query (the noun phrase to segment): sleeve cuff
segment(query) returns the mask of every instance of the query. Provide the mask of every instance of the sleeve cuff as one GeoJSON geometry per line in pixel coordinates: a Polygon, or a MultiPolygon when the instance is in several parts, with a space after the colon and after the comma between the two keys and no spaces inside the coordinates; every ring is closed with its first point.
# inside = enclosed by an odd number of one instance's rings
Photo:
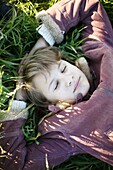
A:
{"type": "Polygon", "coordinates": [[[47,30],[47,32],[49,32],[51,36],[52,36],[56,44],[57,43],[58,44],[62,42],[64,38],[64,34],[65,32],[64,31],[60,29],[59,25],[57,24],[56,23],[52,18],[47,12],[48,11],[43,11],[45,10],[41,11],[38,13],[37,13],[36,17],[37,19],[42,21],[43,24],[42,25],[44,24],[47,30]]]}
{"type": "Polygon", "coordinates": [[[20,118],[27,119],[28,115],[28,110],[26,108],[27,103],[23,101],[22,101],[12,100],[14,101],[10,101],[9,105],[9,109],[1,113],[0,120],[0,122],[8,121],[11,120],[15,120],[20,118]]]}
{"type": "Polygon", "coordinates": [[[22,110],[26,108],[27,103],[23,101],[13,100],[11,104],[11,110],[22,110]]]}
{"type": "Polygon", "coordinates": [[[45,39],[50,46],[53,46],[55,43],[54,37],[51,35],[49,31],[43,23],[42,25],[37,28],[36,29],[41,36],[45,39]]]}

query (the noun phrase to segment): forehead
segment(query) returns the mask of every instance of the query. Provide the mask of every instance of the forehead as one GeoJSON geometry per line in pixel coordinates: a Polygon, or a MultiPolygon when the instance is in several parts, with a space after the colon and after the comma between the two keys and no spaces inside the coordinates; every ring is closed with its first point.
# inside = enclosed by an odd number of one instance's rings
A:
{"type": "Polygon", "coordinates": [[[58,61],[54,64],[50,65],[47,69],[44,69],[37,73],[34,77],[32,81],[32,82],[34,85],[38,84],[38,83],[43,81],[43,83],[47,83],[49,80],[47,79],[53,78],[58,71],[62,65],[68,65],[68,67],[73,67],[73,65],[68,62],[64,60],[59,60],[61,61],[58,61]]]}
{"type": "Polygon", "coordinates": [[[35,75],[32,80],[32,83],[33,87],[39,89],[37,90],[42,90],[42,89],[47,87],[48,84],[55,75],[55,72],[59,71],[58,70],[59,65],[61,61],[58,61],[58,62],[52,65],[48,68],[47,67],[47,71],[46,69],[42,70],[35,75]]]}
{"type": "Polygon", "coordinates": [[[38,73],[36,74],[32,80],[33,85],[36,87],[38,87],[39,83],[42,84],[46,84],[50,82],[52,78],[53,79],[56,75],[58,71],[59,72],[60,67],[64,66],[62,65],[67,65],[69,67],[75,68],[75,66],[74,66],[68,62],[64,60],[61,60],[57,62],[56,63],[49,66],[49,69],[48,67],[46,71],[46,69],[42,70],[38,73]]]}

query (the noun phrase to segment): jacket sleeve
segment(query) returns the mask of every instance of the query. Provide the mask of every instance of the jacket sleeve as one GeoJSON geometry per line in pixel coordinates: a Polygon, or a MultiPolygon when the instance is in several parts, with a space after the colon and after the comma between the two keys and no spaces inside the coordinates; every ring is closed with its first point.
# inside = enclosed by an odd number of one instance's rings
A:
{"type": "Polygon", "coordinates": [[[37,18],[41,20],[44,26],[46,26],[47,29],[54,39],[56,43],[61,43],[64,37],[63,33],[67,33],[68,32],[70,28],[77,26],[77,24],[81,22],[86,26],[83,36],[88,38],[91,39],[98,40],[106,43],[111,46],[113,46],[113,31],[110,22],[106,13],[99,1],[100,0],[62,0],[50,8],[46,11],[42,11],[37,14],[37,18]]]}
{"type": "Polygon", "coordinates": [[[62,132],[70,143],[77,146],[86,152],[95,157],[113,166],[113,119],[112,112],[113,106],[112,102],[113,98],[113,93],[110,91],[104,89],[96,90],[92,96],[89,101],[79,103],[72,106],[49,117],[47,117],[41,122],[39,126],[39,130],[43,135],[52,131],[56,131],[56,129],[60,132],[62,132]]]}
{"type": "Polygon", "coordinates": [[[72,145],[69,141],[68,142],[61,132],[54,132],[48,133],[45,135],[41,135],[38,140],[39,141],[39,145],[38,145],[34,143],[30,145],[27,145],[22,132],[22,127],[24,124],[27,117],[27,112],[25,115],[25,111],[22,115],[21,111],[22,112],[24,108],[20,106],[19,107],[20,103],[17,102],[16,103],[14,101],[13,106],[8,113],[4,113],[5,115],[0,124],[0,154],[1,152],[0,161],[0,165],[1,169],[6,170],[13,170],[11,169],[20,170],[37,170],[43,170],[47,168],[47,167],[51,168],[61,163],[67,159],[72,155],[74,154],[83,153],[83,151],[79,149],[76,145],[72,145]],[[17,103],[18,103],[18,108],[17,106],[17,103]],[[15,107],[14,102],[16,105],[15,107]]]}

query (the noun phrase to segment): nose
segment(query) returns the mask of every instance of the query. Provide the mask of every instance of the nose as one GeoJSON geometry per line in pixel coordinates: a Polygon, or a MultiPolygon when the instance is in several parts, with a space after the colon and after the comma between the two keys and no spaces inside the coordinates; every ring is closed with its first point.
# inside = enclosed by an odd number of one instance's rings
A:
{"type": "Polygon", "coordinates": [[[74,76],[73,75],[69,75],[67,76],[66,77],[66,86],[68,87],[72,85],[74,76]]]}

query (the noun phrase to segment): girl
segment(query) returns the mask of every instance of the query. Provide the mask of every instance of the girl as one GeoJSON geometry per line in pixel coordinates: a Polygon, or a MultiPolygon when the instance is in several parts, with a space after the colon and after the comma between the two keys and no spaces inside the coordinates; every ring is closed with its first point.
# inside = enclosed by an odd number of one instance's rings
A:
{"type": "MultiPolygon", "coordinates": [[[[50,105],[54,104],[58,106],[60,103],[61,108],[63,105],[61,106],[61,104],[66,103],[69,107],[69,104],[73,104],[79,100],[77,99],[84,97],[88,93],[92,80],[87,61],[83,57],[76,60],[76,63],[79,67],[74,66],[68,62],[63,59],[63,55],[61,51],[56,47],[46,47],[36,52],[31,56],[25,56],[22,61],[21,64],[19,71],[19,75],[24,78],[20,80],[22,84],[23,82],[23,92],[24,98],[26,98],[39,107],[46,108],[50,105]]],[[[19,90],[15,98],[20,99],[20,92],[19,90]]]]}
{"type": "MultiPolygon", "coordinates": [[[[39,138],[39,145],[34,144],[27,146],[23,136],[21,128],[24,122],[27,117],[27,113],[23,112],[22,111],[26,104],[24,101],[14,101],[10,111],[5,118],[1,120],[1,137],[0,144],[5,157],[2,157],[1,165],[2,169],[21,169],[45,170],[48,165],[51,168],[61,163],[73,155],[84,153],[88,153],[113,166],[113,112],[112,114],[113,106],[112,102],[113,96],[113,55],[112,57],[113,49],[113,31],[106,13],[98,0],[62,0],[51,8],[38,14],[38,17],[42,20],[43,24],[40,31],[41,34],[51,46],[55,43],[60,43],[64,37],[63,33],[67,33],[71,27],[76,26],[80,21],[84,23],[86,27],[83,36],[88,38],[83,46],[83,50],[87,57],[92,75],[96,75],[93,80],[93,86],[94,90],[92,95],[89,100],[78,103],[49,117],[44,119],[39,125],[38,129],[41,134],[39,138]],[[44,34],[45,30],[49,35],[48,39],[44,34]]],[[[41,46],[45,46],[47,44],[44,39],[40,39],[36,44],[31,53],[41,46]]],[[[21,94],[20,98],[24,100],[21,94]]]]}

